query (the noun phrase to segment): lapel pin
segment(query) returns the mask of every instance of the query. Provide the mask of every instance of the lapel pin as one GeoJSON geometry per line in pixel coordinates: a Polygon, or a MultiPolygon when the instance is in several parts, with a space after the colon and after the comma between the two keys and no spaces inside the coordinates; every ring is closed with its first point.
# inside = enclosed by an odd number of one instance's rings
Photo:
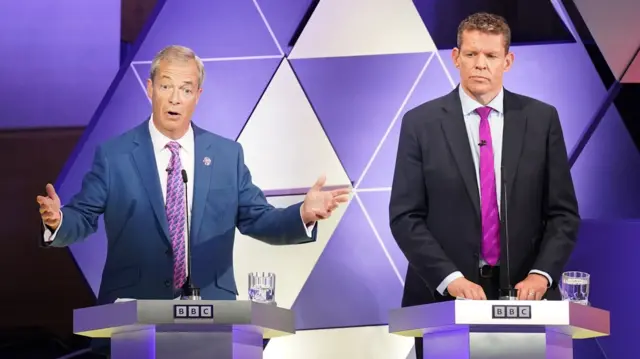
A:
{"type": "Polygon", "coordinates": [[[208,157],[204,157],[203,162],[205,166],[209,166],[211,163],[211,159],[208,157]]]}

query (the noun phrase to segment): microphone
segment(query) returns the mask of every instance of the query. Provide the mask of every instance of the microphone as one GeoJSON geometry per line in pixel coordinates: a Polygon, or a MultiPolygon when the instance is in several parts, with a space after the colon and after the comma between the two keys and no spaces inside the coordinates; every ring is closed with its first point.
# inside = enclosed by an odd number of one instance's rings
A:
{"type": "Polygon", "coordinates": [[[506,178],[504,166],[501,166],[501,170],[502,212],[501,220],[505,235],[506,263],[505,262],[506,267],[508,287],[501,289],[499,299],[502,300],[517,300],[517,291],[513,287],[511,283],[510,266],[510,242],[508,222],[508,206],[507,187],[505,178],[506,178]]]}
{"type": "Polygon", "coordinates": [[[480,143],[479,141],[478,146],[483,147],[481,146],[485,146],[487,144],[486,140],[480,140],[480,143]]]}
{"type": "Polygon", "coordinates": [[[193,285],[192,274],[192,258],[191,254],[192,250],[192,244],[190,234],[189,212],[188,195],[188,191],[187,186],[188,180],[186,170],[182,169],[181,173],[183,182],[185,187],[185,209],[187,229],[187,240],[188,244],[187,249],[187,279],[185,284],[183,287],[183,292],[182,299],[187,300],[201,300],[200,289],[193,285]]]}

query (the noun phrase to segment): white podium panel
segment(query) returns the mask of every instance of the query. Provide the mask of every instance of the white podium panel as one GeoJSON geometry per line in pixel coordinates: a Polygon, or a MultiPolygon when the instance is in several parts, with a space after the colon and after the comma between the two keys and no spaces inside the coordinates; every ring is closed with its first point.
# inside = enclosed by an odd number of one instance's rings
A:
{"type": "Polygon", "coordinates": [[[294,316],[292,311],[272,305],[257,303],[249,301],[231,301],[137,300],[74,310],[74,333],[92,338],[111,338],[111,359],[118,359],[159,359],[180,358],[199,359],[210,358],[233,359],[261,359],[263,355],[263,339],[295,334],[294,316]]]}
{"type": "Polygon", "coordinates": [[[610,335],[610,316],[608,311],[565,301],[485,301],[457,300],[391,310],[389,318],[389,332],[398,335],[423,338],[424,354],[423,358],[454,359],[466,358],[481,359],[505,359],[509,358],[530,359],[573,359],[573,340],[610,335]]]}

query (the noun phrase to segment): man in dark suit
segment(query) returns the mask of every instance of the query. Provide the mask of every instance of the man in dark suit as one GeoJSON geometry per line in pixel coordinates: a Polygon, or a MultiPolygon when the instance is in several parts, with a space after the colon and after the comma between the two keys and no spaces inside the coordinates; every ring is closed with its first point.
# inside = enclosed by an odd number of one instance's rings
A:
{"type": "Polygon", "coordinates": [[[267,202],[261,190],[252,183],[251,175],[243,160],[243,151],[240,144],[203,130],[190,122],[200,95],[205,73],[202,61],[189,49],[179,46],[170,46],[159,53],[153,60],[147,90],[152,103],[152,118],[129,131],[99,146],[96,151],[92,168],[84,178],[81,189],[63,209],[52,184],[46,186],[47,195],[37,197],[44,226],[44,245],[54,247],[68,246],[96,232],[99,216],[103,214],[108,242],[108,251],[98,298],[98,304],[112,303],[119,298],[150,299],[172,299],[182,295],[186,278],[187,227],[191,228],[193,282],[200,288],[202,299],[234,300],[238,293],[233,272],[234,230],[274,245],[297,244],[314,241],[316,237],[315,221],[328,218],[339,203],[347,201],[350,189],[322,191],[324,176],[309,190],[303,202],[284,208],[275,208],[267,202]],[[185,190],[189,199],[189,214],[185,208],[185,190]],[[187,176],[187,186],[183,181],[183,170],[187,176]]]}
{"type": "MultiPolygon", "coordinates": [[[[574,247],[580,220],[562,131],[557,111],[553,106],[503,89],[503,73],[511,67],[515,56],[509,52],[510,29],[502,17],[481,13],[470,16],[459,25],[457,47],[453,49],[452,58],[460,73],[460,85],[449,94],[421,105],[407,112],[402,123],[389,209],[391,231],[409,263],[401,306],[410,306],[461,298],[481,300],[498,299],[500,290],[514,286],[520,300],[561,299],[557,286],[564,267],[574,247]],[[507,262],[505,216],[508,220],[510,277],[506,269],[507,262]]],[[[421,350],[422,340],[417,340],[417,350],[421,350]]]]}

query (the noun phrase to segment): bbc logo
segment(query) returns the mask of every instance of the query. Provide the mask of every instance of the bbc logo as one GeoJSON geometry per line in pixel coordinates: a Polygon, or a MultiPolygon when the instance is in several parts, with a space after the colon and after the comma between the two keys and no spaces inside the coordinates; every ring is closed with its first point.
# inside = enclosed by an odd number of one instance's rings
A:
{"type": "Polygon", "coordinates": [[[492,319],[531,319],[531,305],[492,305],[492,319]]]}
{"type": "Polygon", "coordinates": [[[174,319],[213,319],[213,305],[174,305],[174,319]]]}

